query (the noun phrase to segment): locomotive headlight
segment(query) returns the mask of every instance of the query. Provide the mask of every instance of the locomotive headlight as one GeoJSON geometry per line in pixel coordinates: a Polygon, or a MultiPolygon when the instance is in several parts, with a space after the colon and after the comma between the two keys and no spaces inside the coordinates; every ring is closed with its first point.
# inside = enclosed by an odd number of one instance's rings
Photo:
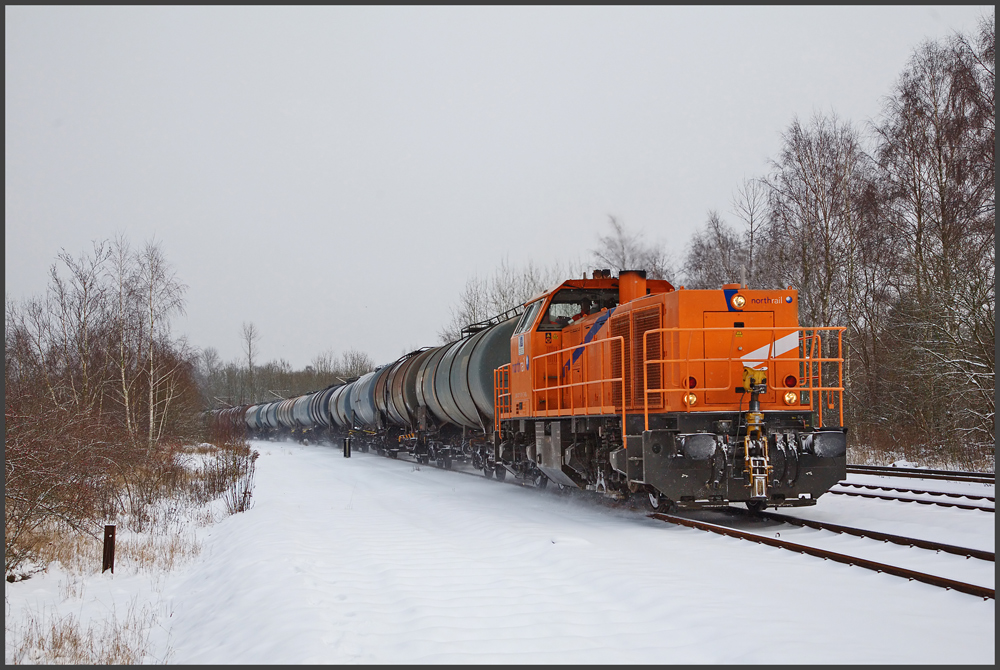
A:
{"type": "Polygon", "coordinates": [[[798,393],[790,391],[784,394],[784,401],[786,405],[795,405],[798,401],[798,393]]]}
{"type": "Polygon", "coordinates": [[[737,294],[731,300],[731,304],[737,309],[742,309],[746,302],[745,298],[741,295],[737,294]]]}
{"type": "Polygon", "coordinates": [[[697,397],[694,393],[690,393],[685,395],[683,399],[684,403],[688,406],[695,406],[697,403],[697,397]]]}

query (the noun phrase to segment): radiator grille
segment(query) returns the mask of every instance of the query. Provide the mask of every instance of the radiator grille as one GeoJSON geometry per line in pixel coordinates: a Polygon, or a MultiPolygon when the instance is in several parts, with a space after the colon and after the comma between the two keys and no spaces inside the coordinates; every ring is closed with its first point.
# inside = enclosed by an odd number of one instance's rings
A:
{"type": "Polygon", "coordinates": [[[622,352],[621,341],[613,340],[611,344],[611,366],[612,378],[624,377],[624,384],[612,383],[612,402],[618,408],[622,408],[623,396],[623,389],[626,395],[625,400],[626,405],[632,405],[631,396],[632,392],[631,383],[631,360],[630,356],[631,342],[630,332],[631,328],[630,314],[624,314],[610,319],[610,337],[623,337],[626,351],[622,352]]]}
{"type": "MultiPolygon", "coordinates": [[[[647,351],[651,359],[662,359],[662,333],[653,333],[644,339],[645,332],[662,328],[661,310],[659,304],[633,312],[634,325],[632,329],[634,336],[632,347],[632,359],[634,363],[632,400],[636,406],[641,407],[644,401],[644,390],[643,383],[645,371],[646,388],[653,389],[661,388],[662,372],[662,364],[644,365],[647,351]]],[[[650,394],[648,400],[650,409],[663,407],[663,394],[650,394]]]]}

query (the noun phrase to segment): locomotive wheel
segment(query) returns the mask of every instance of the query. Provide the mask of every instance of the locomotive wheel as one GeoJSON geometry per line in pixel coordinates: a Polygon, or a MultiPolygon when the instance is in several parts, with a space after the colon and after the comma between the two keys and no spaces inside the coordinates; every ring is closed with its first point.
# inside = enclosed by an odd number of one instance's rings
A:
{"type": "Polygon", "coordinates": [[[494,471],[497,480],[501,482],[505,480],[507,474],[506,470],[502,464],[497,464],[494,471]]]}
{"type": "Polygon", "coordinates": [[[452,460],[450,456],[446,455],[443,459],[443,465],[445,469],[452,469],[452,460]]]}
{"type": "Polygon", "coordinates": [[[492,478],[494,471],[488,464],[483,466],[482,471],[483,469],[483,473],[486,478],[492,478]]]}
{"type": "Polygon", "coordinates": [[[548,478],[542,473],[537,473],[533,478],[533,485],[538,488],[542,489],[546,488],[548,482],[548,478]]]}
{"type": "Polygon", "coordinates": [[[766,501],[762,500],[752,500],[746,502],[747,509],[754,514],[758,514],[764,511],[766,507],[766,501]]]}
{"type": "Polygon", "coordinates": [[[674,513],[677,509],[676,503],[657,492],[648,492],[648,501],[650,506],[654,512],[663,513],[674,513]]]}

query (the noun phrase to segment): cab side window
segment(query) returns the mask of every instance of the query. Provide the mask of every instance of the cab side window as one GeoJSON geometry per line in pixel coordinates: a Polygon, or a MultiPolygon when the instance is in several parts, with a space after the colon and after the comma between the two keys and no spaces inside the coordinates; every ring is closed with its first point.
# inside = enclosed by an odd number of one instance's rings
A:
{"type": "Polygon", "coordinates": [[[591,315],[596,314],[604,309],[612,308],[618,304],[617,290],[609,289],[600,290],[567,288],[560,291],[553,296],[550,305],[538,327],[538,331],[558,331],[591,315]]]}
{"type": "Polygon", "coordinates": [[[553,302],[547,311],[539,327],[538,331],[546,331],[561,330],[574,321],[572,317],[580,313],[579,305],[571,303],[557,303],[553,302]]]}

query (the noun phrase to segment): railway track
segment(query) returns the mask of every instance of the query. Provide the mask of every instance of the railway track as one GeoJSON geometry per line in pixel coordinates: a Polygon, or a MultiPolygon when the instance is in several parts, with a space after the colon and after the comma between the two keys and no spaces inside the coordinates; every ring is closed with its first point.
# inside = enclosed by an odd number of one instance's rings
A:
{"type": "Polygon", "coordinates": [[[968,472],[897,467],[853,465],[847,465],[847,472],[854,474],[867,474],[871,475],[931,479],[988,484],[995,484],[996,480],[995,473],[981,472],[968,472]]]}
{"type": "Polygon", "coordinates": [[[971,500],[981,500],[995,503],[995,497],[968,493],[945,492],[920,489],[894,487],[882,485],[864,484],[848,482],[840,482],[837,486],[873,490],[880,490],[903,493],[920,494],[953,498],[965,498],[971,500]]]}
{"type": "MultiPolygon", "coordinates": [[[[863,568],[977,596],[986,599],[995,599],[995,589],[967,583],[854,556],[847,555],[812,546],[795,543],[778,538],[740,530],[726,526],[669,514],[653,513],[650,517],[666,522],[746,540],[863,568]]],[[[960,551],[974,551],[930,542],[937,550],[944,551],[944,547],[960,551]]],[[[912,542],[924,542],[897,536],[888,536],[882,534],[886,542],[891,537],[912,542]]],[[[859,529],[850,529],[854,534],[863,532],[865,537],[872,537],[873,533],[859,529]]],[[[812,525],[812,521],[802,525],[812,525]]],[[[768,515],[782,517],[785,515],[768,515]]]]}
{"type": "MultiPolygon", "coordinates": [[[[988,599],[995,599],[995,589],[981,586],[841,553],[711,523],[670,514],[652,513],[648,517],[667,522],[751,541],[907,579],[988,599]]],[[[925,540],[799,518],[773,512],[756,513],[756,518],[763,518],[782,523],[855,536],[900,545],[987,561],[995,563],[995,553],[925,540]]],[[[410,458],[395,456],[399,460],[410,463],[416,467],[427,465],[465,475],[485,479],[481,471],[462,468],[442,468],[434,464],[422,464],[410,458]]],[[[751,515],[749,511],[735,507],[727,507],[724,512],[742,516],[751,515]]],[[[529,488],[538,488],[525,481],[512,479],[503,483],[529,488]]],[[[905,500],[897,497],[869,494],[854,494],[869,497],[905,500]]],[[[911,501],[932,504],[937,502],[917,499],[904,499],[911,501]]],[[[906,491],[913,493],[938,493],[938,492],[911,490],[906,491]]],[[[958,504],[938,503],[948,506],[963,507],[958,504]]],[[[971,507],[992,512],[993,508],[971,507]]],[[[976,498],[994,500],[987,496],[980,496],[976,498]]]]}
{"type": "MultiPolygon", "coordinates": [[[[931,541],[845,526],[829,523],[800,518],[780,513],[763,511],[757,514],[758,517],[789,524],[856,536],[869,538],[874,540],[947,553],[965,557],[995,562],[995,553],[976,549],[960,547],[931,541]]],[[[748,511],[731,506],[728,511],[744,516],[750,514],[748,511]]]]}
{"type": "MultiPolygon", "coordinates": [[[[935,505],[955,508],[967,510],[977,510],[995,514],[995,508],[990,506],[969,504],[936,500],[930,500],[922,498],[899,496],[887,494],[867,493],[852,491],[840,490],[833,488],[828,491],[829,494],[841,495],[902,502],[913,502],[928,505],[935,505]]],[[[923,493],[928,493],[932,495],[950,495],[941,493],[924,491],[923,493]]]]}
{"type": "MultiPolygon", "coordinates": [[[[828,492],[832,494],[904,502],[911,502],[995,513],[995,497],[968,492],[954,491],[940,491],[921,488],[896,486],[886,484],[862,483],[842,481],[828,492]],[[912,496],[930,496],[931,500],[924,497],[909,497],[900,493],[912,496]],[[971,502],[959,502],[960,498],[971,502]],[[983,504],[973,504],[978,500],[983,504]]],[[[936,470],[874,466],[848,465],[847,473],[880,476],[914,478],[940,481],[985,484],[995,484],[995,475],[991,473],[936,470]]]]}

